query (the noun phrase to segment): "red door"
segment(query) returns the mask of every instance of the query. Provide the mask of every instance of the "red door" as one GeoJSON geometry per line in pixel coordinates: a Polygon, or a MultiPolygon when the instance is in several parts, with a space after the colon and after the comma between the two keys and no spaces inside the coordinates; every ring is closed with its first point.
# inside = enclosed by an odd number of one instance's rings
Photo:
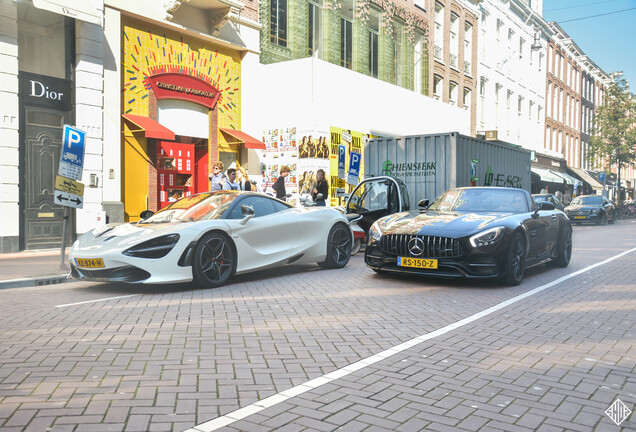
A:
{"type": "Polygon", "coordinates": [[[160,141],[157,147],[157,162],[158,160],[157,178],[159,201],[159,208],[163,207],[169,203],[186,196],[192,195],[195,190],[195,178],[194,174],[195,162],[195,146],[191,144],[178,143],[165,141],[160,141]]]}

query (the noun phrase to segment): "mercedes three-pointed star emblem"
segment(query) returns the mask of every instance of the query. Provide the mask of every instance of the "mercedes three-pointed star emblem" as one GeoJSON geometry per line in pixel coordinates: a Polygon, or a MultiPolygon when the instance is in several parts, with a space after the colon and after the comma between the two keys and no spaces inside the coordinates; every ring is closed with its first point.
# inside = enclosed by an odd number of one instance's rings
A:
{"type": "Polygon", "coordinates": [[[423,240],[419,237],[414,237],[409,241],[408,246],[408,248],[411,254],[415,256],[418,256],[422,254],[424,250],[424,244],[423,240]]]}

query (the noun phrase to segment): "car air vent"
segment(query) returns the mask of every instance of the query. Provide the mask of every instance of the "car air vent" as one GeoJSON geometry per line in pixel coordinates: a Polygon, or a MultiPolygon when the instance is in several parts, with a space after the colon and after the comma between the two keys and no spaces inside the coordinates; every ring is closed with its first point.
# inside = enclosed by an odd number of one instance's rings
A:
{"type": "Polygon", "coordinates": [[[109,227],[95,236],[96,237],[101,237],[105,234],[115,229],[113,228],[115,227],[109,227]]]}
{"type": "Polygon", "coordinates": [[[383,237],[381,241],[381,247],[383,252],[397,256],[410,256],[424,258],[446,258],[461,257],[463,254],[463,249],[460,240],[450,238],[433,236],[401,235],[391,234],[383,237]]]}

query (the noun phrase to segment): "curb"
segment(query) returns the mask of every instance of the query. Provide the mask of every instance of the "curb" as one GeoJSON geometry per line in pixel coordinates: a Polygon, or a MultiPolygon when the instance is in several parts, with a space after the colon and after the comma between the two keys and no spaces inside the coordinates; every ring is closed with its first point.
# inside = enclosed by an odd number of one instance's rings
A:
{"type": "Polygon", "coordinates": [[[51,285],[65,283],[75,282],[78,280],[72,279],[68,279],[67,273],[62,275],[58,275],[35,277],[30,278],[14,279],[10,280],[0,281],[0,289],[18,288],[51,285]]]}

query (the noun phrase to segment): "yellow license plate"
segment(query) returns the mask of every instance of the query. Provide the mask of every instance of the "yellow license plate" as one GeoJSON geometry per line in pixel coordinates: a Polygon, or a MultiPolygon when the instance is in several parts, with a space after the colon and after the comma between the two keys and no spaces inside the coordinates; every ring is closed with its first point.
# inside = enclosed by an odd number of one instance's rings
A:
{"type": "Polygon", "coordinates": [[[104,268],[104,263],[102,258],[89,259],[75,258],[76,265],[79,267],[86,268],[104,268]]]}
{"type": "Polygon", "coordinates": [[[587,217],[585,216],[576,216],[573,218],[578,219],[584,219],[587,217]]]}
{"type": "Polygon", "coordinates": [[[418,268],[438,269],[438,263],[437,259],[426,259],[418,258],[402,257],[398,257],[398,266],[418,268]]]}

